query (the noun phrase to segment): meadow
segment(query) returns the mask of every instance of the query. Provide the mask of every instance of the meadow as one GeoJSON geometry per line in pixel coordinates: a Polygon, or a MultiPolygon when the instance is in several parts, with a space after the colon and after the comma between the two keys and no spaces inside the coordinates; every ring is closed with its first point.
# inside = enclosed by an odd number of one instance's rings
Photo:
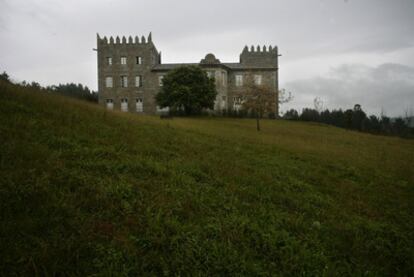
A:
{"type": "Polygon", "coordinates": [[[320,124],[277,120],[261,120],[262,131],[256,132],[255,120],[212,117],[161,119],[157,117],[107,111],[97,105],[60,96],[34,92],[11,84],[0,83],[0,275],[15,276],[26,275],[49,276],[61,275],[76,276],[214,276],[218,275],[275,276],[414,276],[414,140],[365,134],[320,124]]]}

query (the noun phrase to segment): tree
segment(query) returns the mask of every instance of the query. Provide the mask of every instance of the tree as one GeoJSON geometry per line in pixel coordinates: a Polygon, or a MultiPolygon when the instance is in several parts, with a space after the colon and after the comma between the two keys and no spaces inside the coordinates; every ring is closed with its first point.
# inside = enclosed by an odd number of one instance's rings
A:
{"type": "Polygon", "coordinates": [[[344,112],[343,113],[342,109],[338,109],[340,110],[332,110],[332,112],[330,114],[331,120],[331,124],[335,125],[335,126],[344,128],[345,127],[344,112]]]}
{"type": "Polygon", "coordinates": [[[355,104],[354,107],[352,117],[352,129],[355,129],[361,131],[362,129],[362,123],[366,117],[366,115],[363,111],[360,104],[355,104]]]}
{"type": "Polygon", "coordinates": [[[283,116],[284,119],[291,120],[297,120],[299,119],[299,115],[297,111],[295,109],[291,109],[287,111],[286,111],[284,115],[283,116]]]}
{"type": "Polygon", "coordinates": [[[391,134],[391,122],[390,118],[385,115],[386,114],[382,112],[381,115],[380,123],[381,127],[381,132],[387,134],[391,134]]]}
{"type": "Polygon", "coordinates": [[[314,100],[314,109],[320,113],[323,111],[323,102],[321,98],[319,97],[315,97],[314,100]]]}
{"type": "Polygon", "coordinates": [[[87,100],[93,102],[98,102],[98,96],[96,92],[90,91],[90,90],[87,86],[83,86],[82,84],[69,83],[67,84],[60,84],[57,86],[50,86],[45,89],[47,89],[55,93],[75,98],[87,100]]]}
{"type": "Polygon", "coordinates": [[[280,89],[278,93],[278,104],[277,102],[278,107],[278,111],[280,111],[280,105],[287,103],[293,100],[293,96],[291,92],[288,92],[284,89],[280,89]]]}
{"type": "Polygon", "coordinates": [[[408,132],[409,131],[407,126],[403,118],[399,117],[395,119],[392,125],[392,129],[394,134],[401,136],[405,136],[408,132]]]}
{"type": "Polygon", "coordinates": [[[306,108],[302,109],[302,112],[299,118],[300,120],[305,121],[309,121],[318,122],[319,120],[319,113],[317,110],[309,108],[306,108]]]}
{"type": "Polygon", "coordinates": [[[379,133],[381,130],[381,125],[380,121],[377,116],[373,115],[372,114],[369,118],[369,131],[373,132],[374,133],[379,133]]]}
{"type": "Polygon", "coordinates": [[[327,109],[321,112],[320,113],[320,118],[319,116],[320,122],[327,124],[332,124],[331,112],[327,109]]]}
{"type": "Polygon", "coordinates": [[[1,75],[0,73],[0,80],[4,81],[8,83],[10,83],[9,75],[4,71],[1,75]]]}
{"type": "Polygon", "coordinates": [[[256,119],[256,123],[257,131],[260,131],[260,119],[266,114],[270,116],[273,114],[275,117],[275,110],[277,105],[276,100],[277,95],[275,90],[265,85],[258,85],[252,80],[247,80],[246,88],[243,94],[243,98],[245,99],[242,103],[243,109],[255,115],[256,119]]]}
{"type": "Polygon", "coordinates": [[[215,81],[213,78],[209,78],[205,72],[198,66],[184,66],[173,70],[163,77],[163,85],[156,97],[156,102],[161,108],[168,107],[173,111],[184,109],[185,115],[199,114],[203,108],[212,109],[214,108],[214,103],[217,93],[215,85],[215,81]]]}
{"type": "Polygon", "coordinates": [[[353,114],[353,110],[349,109],[347,109],[346,111],[345,109],[344,116],[344,124],[345,128],[350,129],[352,128],[352,122],[353,114]]]}

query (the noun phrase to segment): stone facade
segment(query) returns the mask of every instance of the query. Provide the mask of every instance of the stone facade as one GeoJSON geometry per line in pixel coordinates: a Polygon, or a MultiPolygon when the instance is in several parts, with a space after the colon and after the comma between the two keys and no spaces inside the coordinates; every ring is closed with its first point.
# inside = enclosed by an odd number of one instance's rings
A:
{"type": "MultiPolygon", "coordinates": [[[[161,64],[161,56],[154,44],[150,33],[148,37],[122,38],[102,38],[97,34],[99,104],[111,109],[150,114],[164,112],[156,106],[155,96],[158,92],[162,83],[163,76],[173,69],[184,65],[197,65],[206,71],[208,75],[215,78],[216,82],[217,94],[214,111],[218,112],[242,109],[240,99],[243,99],[243,91],[248,80],[254,80],[258,84],[270,88],[275,94],[276,103],[278,95],[278,47],[245,47],[240,55],[240,63],[222,63],[212,54],[208,54],[199,63],[161,64]]],[[[274,110],[275,114],[278,115],[278,105],[276,104],[274,110]]]]}

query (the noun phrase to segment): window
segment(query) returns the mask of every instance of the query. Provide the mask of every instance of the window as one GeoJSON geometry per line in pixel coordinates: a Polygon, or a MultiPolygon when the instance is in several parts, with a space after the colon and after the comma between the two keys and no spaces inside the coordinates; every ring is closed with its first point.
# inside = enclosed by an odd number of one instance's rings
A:
{"type": "Polygon", "coordinates": [[[107,64],[108,65],[112,65],[112,57],[108,57],[106,58],[107,64]]]}
{"type": "Polygon", "coordinates": [[[254,83],[257,85],[261,85],[262,83],[262,75],[254,75],[254,83]]]}
{"type": "Polygon", "coordinates": [[[243,76],[241,75],[237,75],[235,76],[236,86],[239,87],[243,85],[243,76]]]}
{"type": "Polygon", "coordinates": [[[213,78],[213,72],[209,71],[207,71],[207,74],[208,78],[213,78]]]}
{"type": "Polygon", "coordinates": [[[113,110],[113,99],[106,99],[106,108],[109,110],[113,110]]]}
{"type": "Polygon", "coordinates": [[[240,97],[233,97],[233,110],[238,111],[241,109],[242,103],[242,98],[240,97]]]}
{"type": "Polygon", "coordinates": [[[128,99],[126,98],[122,98],[121,101],[121,111],[126,112],[128,111],[128,99]]]}
{"type": "Polygon", "coordinates": [[[233,97],[233,102],[241,105],[244,101],[245,99],[242,97],[233,97]]]}
{"type": "Polygon", "coordinates": [[[156,108],[157,113],[168,113],[169,111],[169,107],[167,107],[161,108],[161,107],[157,105],[156,108]]]}
{"type": "Polygon", "coordinates": [[[226,96],[222,96],[221,108],[222,110],[226,109],[226,96]]]}
{"type": "Polygon", "coordinates": [[[121,76],[121,87],[128,87],[128,81],[127,76],[121,76]]]}
{"type": "Polygon", "coordinates": [[[159,76],[159,86],[163,86],[163,80],[164,76],[159,76]]]}
{"type": "Polygon", "coordinates": [[[143,112],[143,99],[141,98],[136,98],[136,112],[143,112]]]}
{"type": "Polygon", "coordinates": [[[239,97],[233,97],[233,101],[234,103],[238,103],[241,102],[241,98],[239,97]]]}
{"type": "Polygon", "coordinates": [[[136,59],[136,64],[141,65],[142,63],[142,57],[141,56],[137,56],[136,59]]]}
{"type": "Polygon", "coordinates": [[[137,87],[141,87],[142,85],[142,77],[140,76],[136,76],[135,79],[135,86],[137,87]]]}
{"type": "Polygon", "coordinates": [[[226,74],[223,70],[223,72],[221,72],[222,81],[222,85],[225,86],[226,86],[227,82],[226,84],[226,74]]]}
{"type": "Polygon", "coordinates": [[[217,81],[219,77],[220,79],[220,71],[216,71],[215,73],[215,77],[217,81]]]}
{"type": "Polygon", "coordinates": [[[122,65],[126,65],[127,63],[127,59],[124,55],[122,58],[121,56],[121,63],[122,65]]]}
{"type": "Polygon", "coordinates": [[[112,88],[113,86],[113,81],[112,77],[106,77],[105,80],[105,86],[108,88],[112,88]]]}

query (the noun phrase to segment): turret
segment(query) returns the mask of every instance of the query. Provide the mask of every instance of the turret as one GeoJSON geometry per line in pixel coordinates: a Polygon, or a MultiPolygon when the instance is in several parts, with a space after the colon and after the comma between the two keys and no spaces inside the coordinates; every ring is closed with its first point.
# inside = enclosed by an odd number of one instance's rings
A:
{"type": "Polygon", "coordinates": [[[250,50],[246,45],[240,55],[240,63],[246,65],[254,66],[273,67],[277,67],[277,62],[278,54],[277,47],[268,46],[268,48],[265,46],[262,47],[258,46],[257,47],[251,46],[250,50]]]}
{"type": "Polygon", "coordinates": [[[118,36],[114,38],[112,36],[108,38],[106,36],[102,38],[97,33],[97,41],[98,45],[102,45],[102,46],[110,44],[124,45],[129,44],[140,44],[138,45],[152,44],[152,33],[149,33],[148,38],[145,38],[145,36],[142,36],[141,39],[137,36],[134,37],[130,36],[127,38],[124,36],[121,38],[118,36]]]}
{"type": "MultiPolygon", "coordinates": [[[[138,36],[133,37],[131,36],[102,37],[97,33],[97,43],[98,57],[100,61],[99,65],[105,65],[105,58],[111,57],[115,67],[119,62],[121,56],[127,56],[127,63],[134,63],[136,57],[140,57],[144,61],[144,65],[151,65],[160,64],[161,60],[161,54],[156,48],[152,40],[152,35],[150,32],[147,37],[145,36],[138,37],[138,36]],[[133,53],[132,55],[128,53],[133,53]]],[[[142,65],[141,68],[145,68],[142,65]]]]}

